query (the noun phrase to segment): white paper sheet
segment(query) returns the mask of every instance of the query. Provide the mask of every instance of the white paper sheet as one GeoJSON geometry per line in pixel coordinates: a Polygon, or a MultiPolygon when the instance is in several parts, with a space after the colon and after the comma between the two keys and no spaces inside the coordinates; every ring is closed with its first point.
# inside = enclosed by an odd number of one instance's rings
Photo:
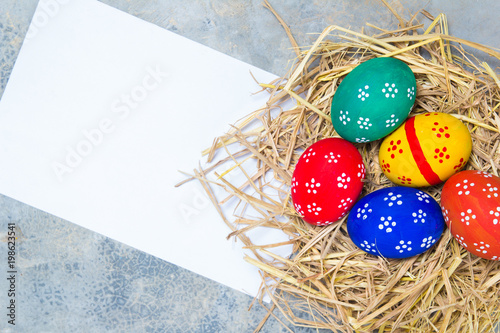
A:
{"type": "MultiPolygon", "coordinates": [[[[0,193],[188,269],[236,289],[255,295],[261,280],[255,268],[244,262],[241,244],[226,240],[228,230],[196,181],[177,188],[172,186],[184,178],[177,170],[191,171],[202,158],[200,152],[211,144],[213,138],[225,132],[237,119],[262,106],[266,100],[265,94],[251,95],[260,89],[250,76],[250,70],[259,81],[268,82],[275,76],[93,0],[41,0],[0,104],[0,193]]],[[[263,241],[278,242],[284,240],[284,235],[269,231],[259,236],[263,241]]]]}

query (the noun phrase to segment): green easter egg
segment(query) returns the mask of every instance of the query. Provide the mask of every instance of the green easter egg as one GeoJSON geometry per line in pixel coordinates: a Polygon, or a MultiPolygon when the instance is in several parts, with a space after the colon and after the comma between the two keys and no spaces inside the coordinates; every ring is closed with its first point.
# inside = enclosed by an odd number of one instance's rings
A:
{"type": "Polygon", "coordinates": [[[387,136],[406,120],[415,102],[416,90],[416,83],[415,76],[407,64],[395,58],[384,57],[371,59],[362,63],[353,69],[343,80],[338,87],[332,99],[331,116],[334,128],[341,137],[352,142],[370,142],[387,136]]]}

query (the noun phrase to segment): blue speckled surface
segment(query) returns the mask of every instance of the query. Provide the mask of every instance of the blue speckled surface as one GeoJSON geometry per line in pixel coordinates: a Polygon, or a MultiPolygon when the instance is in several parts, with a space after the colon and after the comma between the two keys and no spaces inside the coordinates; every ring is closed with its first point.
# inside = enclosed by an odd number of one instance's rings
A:
{"type": "MultiPolygon", "coordinates": [[[[1,274],[6,274],[6,248],[7,226],[9,222],[16,222],[18,241],[17,268],[19,273],[16,287],[17,315],[15,328],[7,324],[6,310],[0,311],[0,332],[252,332],[267,312],[258,303],[248,312],[252,298],[178,267],[6,197],[0,195],[1,274]]],[[[153,0],[105,0],[107,4],[247,62],[279,75],[284,74],[294,56],[286,34],[269,11],[262,6],[261,0],[212,1],[194,0],[157,1],[153,0]]],[[[299,44],[307,46],[315,37],[308,33],[317,33],[331,23],[359,30],[365,21],[384,27],[394,27],[398,21],[377,1],[322,0],[305,1],[270,1],[289,25],[299,44]]],[[[493,0],[419,1],[390,1],[396,9],[406,8],[413,12],[423,7],[434,15],[444,12],[448,15],[451,34],[496,47],[500,47],[499,24],[500,2],[493,0]]],[[[1,0],[0,5],[0,97],[3,93],[38,0],[1,0]]],[[[261,332],[288,332],[287,328],[271,317],[261,332]]],[[[8,286],[5,278],[0,278],[0,308],[5,309],[7,300],[6,293],[8,286]]],[[[294,332],[313,332],[309,329],[290,327],[294,332]]],[[[405,17],[409,17],[409,12],[404,10],[405,17]]]]}

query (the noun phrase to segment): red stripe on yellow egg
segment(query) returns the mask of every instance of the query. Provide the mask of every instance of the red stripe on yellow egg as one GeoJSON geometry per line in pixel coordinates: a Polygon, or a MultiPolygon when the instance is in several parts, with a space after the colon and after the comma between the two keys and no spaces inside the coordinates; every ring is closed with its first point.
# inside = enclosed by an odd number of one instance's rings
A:
{"type": "Polygon", "coordinates": [[[435,185],[441,183],[442,180],[439,177],[434,171],[429,163],[426,159],[415,130],[415,116],[407,120],[405,124],[405,130],[407,139],[414,159],[421,173],[426,180],[430,185],[435,185]]]}

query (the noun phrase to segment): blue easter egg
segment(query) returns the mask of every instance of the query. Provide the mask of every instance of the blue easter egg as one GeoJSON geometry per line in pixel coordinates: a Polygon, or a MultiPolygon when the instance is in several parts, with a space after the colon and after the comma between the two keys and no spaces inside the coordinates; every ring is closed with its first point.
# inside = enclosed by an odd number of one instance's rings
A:
{"type": "Polygon", "coordinates": [[[350,238],[356,245],[367,253],[388,258],[408,258],[423,253],[435,244],[442,235],[445,224],[440,207],[436,200],[423,191],[413,188],[398,186],[381,189],[373,192],[360,199],[353,207],[347,219],[347,228],[350,238]]]}

